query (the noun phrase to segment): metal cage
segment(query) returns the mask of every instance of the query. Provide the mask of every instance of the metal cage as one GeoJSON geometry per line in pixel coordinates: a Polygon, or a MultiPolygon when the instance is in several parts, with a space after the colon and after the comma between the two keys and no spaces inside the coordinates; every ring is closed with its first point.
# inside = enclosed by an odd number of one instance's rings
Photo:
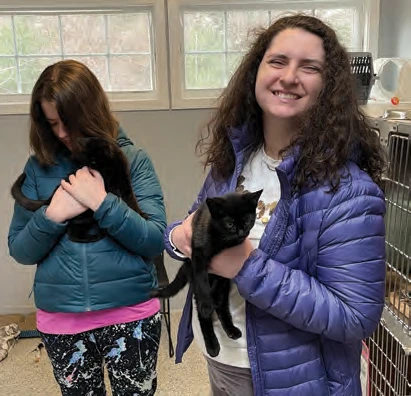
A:
{"type": "Polygon", "coordinates": [[[411,122],[373,118],[366,119],[379,136],[382,144],[386,149],[388,160],[388,168],[384,178],[384,189],[387,207],[385,219],[386,229],[386,283],[385,306],[383,316],[376,332],[364,344],[366,351],[363,355],[363,364],[366,368],[366,384],[367,390],[364,396],[411,396],[411,287],[411,137],[411,122]]]}
{"type": "Polygon", "coordinates": [[[402,332],[402,326],[388,310],[385,310],[381,321],[376,331],[373,336],[367,339],[365,343],[367,348],[368,357],[368,377],[367,392],[362,396],[407,396],[411,395],[411,384],[410,382],[411,370],[410,356],[411,352],[411,345],[409,336],[402,332]]]}
{"type": "Polygon", "coordinates": [[[382,144],[387,148],[388,160],[388,169],[384,178],[384,186],[387,208],[385,219],[386,227],[386,263],[387,267],[386,288],[386,305],[391,313],[396,316],[403,325],[405,331],[411,335],[411,317],[410,313],[411,297],[411,189],[411,122],[404,122],[373,119],[373,128],[378,132],[382,144]]]}

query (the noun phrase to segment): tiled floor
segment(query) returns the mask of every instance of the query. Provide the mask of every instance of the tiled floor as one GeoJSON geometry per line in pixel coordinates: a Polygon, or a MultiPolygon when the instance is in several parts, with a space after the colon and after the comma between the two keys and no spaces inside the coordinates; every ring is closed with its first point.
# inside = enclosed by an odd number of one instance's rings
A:
{"type": "MultiPolygon", "coordinates": [[[[11,351],[8,357],[0,363],[0,396],[56,396],[60,395],[58,387],[54,379],[51,366],[45,353],[43,353],[39,363],[34,362],[35,353],[29,354],[39,344],[39,339],[21,339],[11,351]]],[[[204,358],[193,344],[184,357],[183,363],[175,365],[174,358],[168,358],[168,341],[165,326],[163,326],[163,330],[160,348],[158,366],[158,389],[155,396],[209,396],[209,391],[207,370],[204,358]]],[[[172,324],[173,340],[176,340],[176,330],[181,313],[176,311],[172,313],[172,324]]]]}

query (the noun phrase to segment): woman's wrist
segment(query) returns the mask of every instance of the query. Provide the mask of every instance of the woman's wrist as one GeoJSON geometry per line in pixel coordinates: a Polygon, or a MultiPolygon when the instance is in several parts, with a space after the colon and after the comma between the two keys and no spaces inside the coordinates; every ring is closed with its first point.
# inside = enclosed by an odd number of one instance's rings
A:
{"type": "Polygon", "coordinates": [[[64,223],[66,220],[62,215],[52,209],[52,207],[48,206],[45,211],[45,216],[50,220],[56,223],[64,223]]]}
{"type": "Polygon", "coordinates": [[[95,201],[91,204],[89,208],[94,212],[98,210],[101,205],[104,201],[107,195],[107,192],[105,192],[103,193],[97,197],[95,201]]]}

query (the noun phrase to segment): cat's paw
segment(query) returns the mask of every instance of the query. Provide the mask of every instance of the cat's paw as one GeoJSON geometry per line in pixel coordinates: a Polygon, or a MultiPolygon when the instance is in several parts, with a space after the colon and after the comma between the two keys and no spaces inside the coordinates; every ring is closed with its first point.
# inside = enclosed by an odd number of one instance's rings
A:
{"type": "Polygon", "coordinates": [[[230,338],[235,340],[240,338],[242,336],[242,332],[236,327],[233,326],[232,328],[226,330],[227,336],[230,338]]]}
{"type": "Polygon", "coordinates": [[[218,341],[217,340],[210,345],[207,345],[206,343],[206,347],[207,353],[208,353],[210,357],[214,357],[218,356],[218,355],[220,351],[220,345],[218,341]]]}
{"type": "Polygon", "coordinates": [[[207,301],[199,303],[198,308],[199,314],[204,318],[210,318],[215,308],[213,303],[211,300],[210,302],[207,301]]]}

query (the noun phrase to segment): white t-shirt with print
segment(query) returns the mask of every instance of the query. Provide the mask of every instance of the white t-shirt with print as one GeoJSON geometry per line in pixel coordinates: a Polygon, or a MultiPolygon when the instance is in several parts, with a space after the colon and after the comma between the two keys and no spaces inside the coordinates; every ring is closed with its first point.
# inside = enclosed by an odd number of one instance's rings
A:
{"type": "MultiPolygon", "coordinates": [[[[275,160],[267,156],[263,148],[250,158],[238,180],[236,191],[247,191],[254,192],[263,189],[259,202],[257,210],[257,217],[254,226],[249,234],[249,238],[255,248],[257,248],[266,226],[276,205],[280,198],[280,186],[277,174],[275,168],[280,164],[281,160],[275,160]]],[[[236,285],[232,283],[229,299],[229,307],[233,320],[234,325],[240,329],[243,336],[236,340],[233,340],[228,337],[222,327],[216,313],[213,313],[213,323],[215,332],[221,348],[218,357],[211,358],[223,364],[239,367],[250,368],[247,350],[245,308],[245,301],[239,293],[236,285]]],[[[193,300],[193,310],[192,325],[196,344],[205,355],[210,358],[206,350],[203,337],[197,315],[197,312],[194,299],[193,300]]]]}

